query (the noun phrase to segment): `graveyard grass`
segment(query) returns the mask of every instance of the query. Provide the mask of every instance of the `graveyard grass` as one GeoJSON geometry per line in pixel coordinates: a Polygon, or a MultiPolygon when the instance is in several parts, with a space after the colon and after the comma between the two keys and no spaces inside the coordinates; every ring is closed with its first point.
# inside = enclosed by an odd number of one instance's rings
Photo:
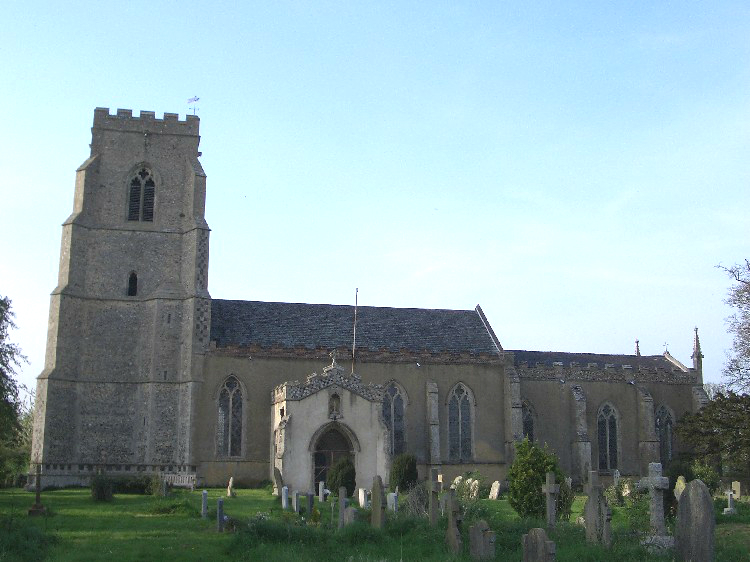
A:
{"type": "MultiPolygon", "coordinates": [[[[41,500],[51,510],[48,517],[29,518],[25,512],[33,502],[33,494],[18,489],[0,490],[0,560],[34,560],[75,561],[200,560],[212,559],[321,561],[442,560],[468,560],[468,521],[463,527],[464,554],[456,558],[449,555],[444,545],[445,517],[434,530],[426,522],[392,514],[383,531],[372,530],[367,522],[357,522],[340,531],[326,530],[303,524],[290,512],[281,512],[279,499],[272,496],[269,490],[237,490],[237,498],[227,498],[225,489],[209,489],[209,520],[200,518],[200,492],[177,491],[171,498],[118,494],[112,502],[93,502],[88,489],[67,489],[44,492],[41,500]],[[253,532],[215,533],[215,508],[218,497],[224,498],[226,512],[243,528],[254,517],[253,532]],[[9,552],[8,545],[14,538],[24,546],[9,552]],[[45,545],[44,536],[52,542],[45,545]]],[[[560,523],[550,537],[557,544],[557,561],[669,560],[669,557],[648,556],[638,545],[638,539],[627,534],[624,516],[615,509],[613,521],[614,544],[611,550],[586,544],[583,528],[573,523],[560,523]]],[[[497,560],[521,560],[521,535],[531,528],[544,526],[542,520],[521,520],[505,500],[480,500],[476,507],[497,534],[497,560]]],[[[750,501],[737,501],[738,515],[726,517],[720,514],[727,501],[717,499],[716,561],[750,561],[750,501]]],[[[582,513],[585,497],[578,496],[573,506],[572,522],[582,513]]],[[[331,505],[323,504],[321,512],[323,520],[331,521],[331,505]]],[[[333,514],[334,526],[338,516],[337,509],[333,514]]]]}

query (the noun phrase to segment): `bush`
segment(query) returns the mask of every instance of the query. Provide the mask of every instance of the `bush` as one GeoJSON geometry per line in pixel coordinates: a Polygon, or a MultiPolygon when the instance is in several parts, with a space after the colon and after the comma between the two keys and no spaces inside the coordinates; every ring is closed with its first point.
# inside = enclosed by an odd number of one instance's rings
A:
{"type": "Polygon", "coordinates": [[[333,495],[338,495],[338,491],[340,487],[345,487],[347,491],[347,497],[351,497],[354,493],[356,481],[356,474],[354,465],[352,461],[349,457],[339,459],[328,471],[327,478],[327,484],[333,495]]]}
{"type": "Polygon", "coordinates": [[[709,489],[711,493],[717,492],[720,488],[720,476],[714,467],[697,460],[692,465],[692,469],[694,477],[703,481],[709,489]]]}
{"type": "Polygon", "coordinates": [[[545,497],[541,490],[546,481],[546,472],[553,472],[557,483],[560,485],[560,493],[557,498],[557,518],[569,518],[571,511],[574,494],[564,480],[564,475],[559,466],[557,458],[553,453],[536,445],[526,439],[516,444],[516,456],[508,474],[509,484],[508,497],[511,507],[522,517],[544,517],[546,509],[545,497]]]}
{"type": "Polygon", "coordinates": [[[106,475],[98,474],[92,478],[91,485],[91,496],[94,501],[112,501],[114,490],[114,480],[106,475]]]}
{"type": "Polygon", "coordinates": [[[390,477],[390,489],[395,490],[397,486],[401,492],[405,492],[417,483],[418,479],[417,467],[417,463],[415,455],[408,453],[404,453],[395,457],[393,461],[390,477]]]}
{"type": "Polygon", "coordinates": [[[399,496],[399,512],[403,511],[406,514],[417,517],[426,516],[428,511],[429,495],[428,487],[426,482],[418,482],[409,489],[407,494],[403,499],[399,496]]]}
{"type": "Polygon", "coordinates": [[[650,530],[650,499],[648,491],[642,490],[637,490],[635,486],[631,486],[629,494],[625,495],[623,499],[624,504],[622,510],[626,522],[631,531],[642,535],[650,530]]]}

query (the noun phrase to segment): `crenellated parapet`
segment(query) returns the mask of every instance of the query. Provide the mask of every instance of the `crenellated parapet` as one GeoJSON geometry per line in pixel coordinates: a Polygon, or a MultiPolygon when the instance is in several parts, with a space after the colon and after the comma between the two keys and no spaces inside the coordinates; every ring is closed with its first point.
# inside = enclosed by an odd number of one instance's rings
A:
{"type": "Polygon", "coordinates": [[[177,113],[164,113],[161,119],[157,118],[154,111],[140,111],[139,117],[134,116],[131,109],[117,109],[116,114],[110,114],[109,108],[95,108],[93,129],[110,129],[122,132],[133,132],[142,133],[152,131],[156,133],[177,135],[198,136],[199,130],[200,118],[194,115],[187,115],[185,120],[180,120],[177,113]]]}
{"type": "Polygon", "coordinates": [[[694,384],[696,380],[696,373],[691,370],[683,371],[676,367],[668,368],[641,365],[588,363],[583,365],[573,362],[565,365],[561,362],[528,364],[530,363],[523,361],[516,364],[516,370],[522,380],[554,380],[598,382],[645,383],[650,382],[672,384],[694,384]]]}

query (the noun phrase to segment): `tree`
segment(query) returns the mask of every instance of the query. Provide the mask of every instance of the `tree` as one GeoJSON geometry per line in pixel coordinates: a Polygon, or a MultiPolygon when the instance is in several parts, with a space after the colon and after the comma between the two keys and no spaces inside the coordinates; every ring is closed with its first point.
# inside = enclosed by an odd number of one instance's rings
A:
{"type": "Polygon", "coordinates": [[[725,302],[735,309],[735,313],[727,318],[728,329],[733,335],[733,345],[732,350],[728,355],[723,372],[729,386],[740,391],[750,391],[750,260],[746,259],[744,264],[737,264],[729,268],[720,266],[734,281],[725,302]]]}
{"type": "Polygon", "coordinates": [[[743,469],[750,474],[750,394],[738,394],[730,391],[726,394],[719,394],[697,413],[687,413],[681,418],[676,427],[676,433],[684,443],[690,443],[693,448],[693,455],[704,462],[713,466],[721,473],[721,468],[730,469],[743,469]]]}

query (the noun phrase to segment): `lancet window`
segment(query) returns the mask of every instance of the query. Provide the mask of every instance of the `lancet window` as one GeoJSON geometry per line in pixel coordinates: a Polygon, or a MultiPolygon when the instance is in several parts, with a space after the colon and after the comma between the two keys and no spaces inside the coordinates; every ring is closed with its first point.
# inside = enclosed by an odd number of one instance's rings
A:
{"type": "Polygon", "coordinates": [[[616,412],[613,406],[607,403],[600,408],[597,419],[598,448],[599,464],[599,470],[613,470],[618,468],[618,421],[616,412]]]}
{"type": "Polygon", "coordinates": [[[237,457],[242,455],[242,438],[243,400],[241,388],[238,380],[233,376],[229,376],[224,382],[219,393],[218,406],[217,447],[219,456],[230,457],[237,457]]]}
{"type": "Polygon", "coordinates": [[[405,452],[405,409],[406,395],[404,390],[396,382],[392,382],[385,388],[383,403],[383,418],[386,426],[389,430],[390,436],[390,441],[389,446],[391,455],[398,455],[405,452]]]}
{"type": "Polygon", "coordinates": [[[128,279],[127,296],[137,296],[138,286],[138,280],[136,272],[130,272],[128,279]]]}
{"type": "Polygon", "coordinates": [[[462,383],[458,383],[451,392],[448,399],[448,426],[449,448],[449,460],[461,462],[472,460],[472,414],[473,396],[468,388],[462,383]]]}
{"type": "Polygon", "coordinates": [[[129,181],[128,216],[128,221],[141,221],[152,222],[154,215],[155,183],[150,170],[144,167],[139,170],[129,181]]]}
{"type": "Polygon", "coordinates": [[[659,440],[660,448],[660,459],[662,466],[666,466],[672,459],[673,453],[673,434],[674,418],[669,408],[662,404],[656,411],[655,424],[656,433],[659,440]]]}
{"type": "Polygon", "coordinates": [[[534,416],[532,408],[528,402],[524,401],[522,404],[522,413],[523,435],[526,439],[527,437],[530,442],[534,442],[535,438],[534,425],[534,416]]]}

